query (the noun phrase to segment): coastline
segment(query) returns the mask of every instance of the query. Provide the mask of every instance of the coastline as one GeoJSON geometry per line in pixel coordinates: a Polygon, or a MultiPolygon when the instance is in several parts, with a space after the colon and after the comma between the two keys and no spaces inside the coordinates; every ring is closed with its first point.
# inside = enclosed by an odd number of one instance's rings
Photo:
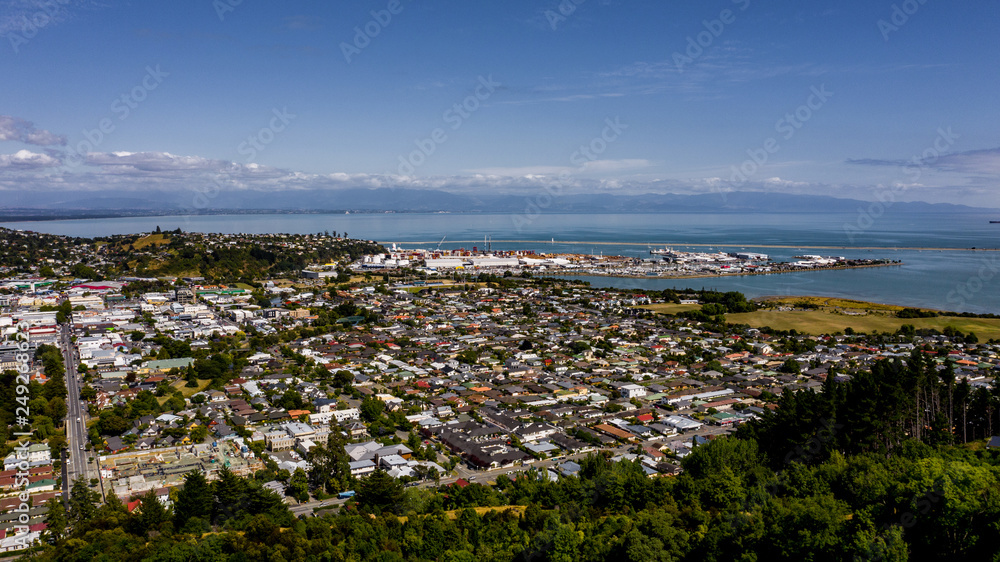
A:
{"type": "MultiPolygon", "coordinates": [[[[680,242],[668,243],[594,241],[538,240],[512,240],[490,239],[492,243],[581,245],[608,246],[638,246],[653,247],[662,246],[682,248],[716,248],[720,249],[731,248],[761,248],[806,250],[810,249],[823,250],[876,250],[909,251],[968,252],[986,251],[991,252],[1000,252],[1000,248],[958,247],[919,247],[897,246],[864,246],[765,244],[689,243],[680,242]]],[[[441,241],[378,241],[382,244],[413,245],[438,245],[441,241]]],[[[448,240],[448,244],[472,244],[483,243],[482,239],[476,240],[448,240]]]]}
{"type": "Polygon", "coordinates": [[[816,271],[844,270],[899,266],[905,265],[904,261],[892,263],[836,266],[826,266],[788,270],[771,271],[709,274],[675,275],[659,275],[655,276],[643,275],[613,274],[596,272],[578,273],[538,273],[534,275],[548,277],[598,277],[644,279],[695,279],[729,277],[744,277],[766,275],[776,275],[816,271]]]}

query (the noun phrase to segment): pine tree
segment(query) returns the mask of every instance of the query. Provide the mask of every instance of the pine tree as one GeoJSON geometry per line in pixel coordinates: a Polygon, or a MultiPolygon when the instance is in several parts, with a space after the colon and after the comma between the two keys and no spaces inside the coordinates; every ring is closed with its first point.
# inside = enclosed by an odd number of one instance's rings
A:
{"type": "Polygon", "coordinates": [[[302,468],[297,468],[290,478],[286,491],[286,495],[295,498],[298,502],[303,502],[307,501],[309,497],[308,488],[308,478],[305,472],[302,468]]]}
{"type": "Polygon", "coordinates": [[[385,511],[394,512],[398,511],[403,498],[404,492],[402,485],[395,479],[388,475],[384,470],[378,469],[363,481],[357,494],[358,504],[369,513],[380,514],[385,511]]]}
{"type": "Polygon", "coordinates": [[[105,503],[99,507],[99,512],[103,515],[118,515],[123,513],[127,513],[127,508],[116,494],[114,491],[109,491],[106,497],[105,503]]]}
{"type": "Polygon", "coordinates": [[[97,511],[97,502],[99,494],[90,490],[84,478],[77,478],[74,482],[70,494],[70,513],[73,523],[80,523],[85,522],[93,518],[97,511]]]}
{"type": "Polygon", "coordinates": [[[157,532],[161,530],[165,522],[169,521],[170,515],[166,508],[157,496],[155,490],[150,489],[147,493],[142,496],[140,506],[140,512],[137,518],[135,518],[138,535],[147,535],[151,532],[157,532]]]}
{"type": "Polygon", "coordinates": [[[344,448],[344,439],[340,431],[334,431],[329,434],[326,446],[318,446],[311,449],[309,458],[311,466],[308,474],[310,486],[314,490],[324,490],[328,493],[335,493],[350,489],[353,483],[353,478],[350,472],[349,461],[344,448]]]}
{"type": "Polygon", "coordinates": [[[212,485],[214,497],[214,504],[212,518],[213,522],[220,525],[230,518],[235,516],[243,507],[243,499],[245,495],[246,482],[234,473],[227,467],[223,467],[218,473],[218,478],[212,485]]]}
{"type": "Polygon", "coordinates": [[[967,444],[967,424],[968,402],[971,392],[971,386],[968,382],[967,378],[963,378],[956,388],[955,393],[955,402],[960,404],[962,420],[962,442],[967,444]]]}
{"type": "Polygon", "coordinates": [[[948,412],[947,416],[949,428],[949,432],[954,430],[954,402],[955,380],[954,364],[948,361],[944,370],[940,373],[940,377],[943,383],[947,386],[948,396],[948,412]]]}
{"type": "Polygon", "coordinates": [[[210,522],[213,506],[213,494],[209,484],[203,474],[197,471],[191,471],[185,478],[184,486],[177,496],[177,500],[175,504],[175,527],[182,532],[188,522],[197,518],[206,524],[210,522]]]}
{"type": "Polygon", "coordinates": [[[68,521],[65,507],[60,499],[53,497],[47,503],[48,509],[45,518],[45,522],[47,526],[45,530],[45,540],[51,544],[55,544],[65,536],[68,521]]]}

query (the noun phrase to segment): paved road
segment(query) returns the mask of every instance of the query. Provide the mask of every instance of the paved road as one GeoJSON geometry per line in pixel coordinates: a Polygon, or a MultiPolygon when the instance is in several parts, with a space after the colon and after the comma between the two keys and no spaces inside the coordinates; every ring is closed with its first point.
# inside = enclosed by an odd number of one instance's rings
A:
{"type": "Polygon", "coordinates": [[[66,402],[68,411],[66,421],[68,425],[67,436],[68,440],[69,470],[68,479],[63,483],[64,491],[68,493],[73,481],[77,478],[82,477],[88,480],[88,471],[87,454],[85,448],[87,444],[86,417],[86,409],[80,398],[81,383],[77,369],[78,361],[75,350],[70,338],[71,334],[70,325],[61,325],[60,340],[66,372],[65,378],[68,390],[66,402]]]}
{"type": "Polygon", "coordinates": [[[338,499],[334,498],[320,501],[318,500],[295,505],[290,505],[289,508],[293,515],[297,517],[303,515],[311,515],[316,508],[322,508],[327,507],[331,508],[338,507],[346,503],[347,499],[338,499]]]}

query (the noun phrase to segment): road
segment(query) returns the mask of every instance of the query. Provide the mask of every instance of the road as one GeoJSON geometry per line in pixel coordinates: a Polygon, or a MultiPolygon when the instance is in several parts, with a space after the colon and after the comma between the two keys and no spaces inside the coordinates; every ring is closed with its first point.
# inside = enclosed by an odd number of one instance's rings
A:
{"type": "Polygon", "coordinates": [[[347,499],[340,499],[334,498],[332,499],[311,501],[295,505],[290,505],[289,509],[295,517],[298,517],[304,515],[308,516],[314,513],[317,508],[332,508],[341,506],[349,500],[347,499]]]}
{"type": "Polygon", "coordinates": [[[86,409],[80,398],[81,383],[77,369],[78,362],[71,340],[71,331],[69,325],[63,324],[60,328],[60,340],[66,372],[65,376],[68,392],[66,401],[67,405],[67,432],[69,461],[68,478],[63,484],[64,492],[68,493],[73,481],[79,477],[88,479],[88,468],[86,448],[87,443],[86,418],[86,409]]]}

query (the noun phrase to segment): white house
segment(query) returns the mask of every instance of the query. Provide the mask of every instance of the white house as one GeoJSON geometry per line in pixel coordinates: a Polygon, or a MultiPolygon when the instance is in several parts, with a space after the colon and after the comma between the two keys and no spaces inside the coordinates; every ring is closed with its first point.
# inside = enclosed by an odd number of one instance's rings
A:
{"type": "Polygon", "coordinates": [[[647,392],[645,387],[635,384],[628,384],[620,387],[619,390],[623,397],[627,399],[639,398],[646,396],[647,392]]]}

